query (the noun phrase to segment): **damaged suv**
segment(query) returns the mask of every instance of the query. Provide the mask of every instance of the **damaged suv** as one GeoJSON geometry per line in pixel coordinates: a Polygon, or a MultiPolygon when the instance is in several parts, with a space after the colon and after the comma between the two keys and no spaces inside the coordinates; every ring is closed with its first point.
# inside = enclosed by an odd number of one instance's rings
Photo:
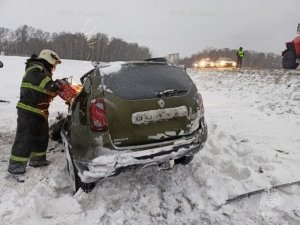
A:
{"type": "Polygon", "coordinates": [[[102,65],[98,65],[81,79],[83,86],[82,90],[72,103],[69,114],[66,119],[61,132],[62,137],[66,150],[69,171],[73,181],[74,192],[81,187],[85,191],[89,191],[95,186],[95,182],[103,178],[116,175],[129,168],[143,167],[153,165],[161,166],[172,165],[179,163],[186,164],[192,160],[195,153],[202,149],[207,138],[207,127],[204,117],[204,111],[202,98],[196,87],[186,72],[182,68],[163,62],[140,61],[136,62],[115,62],[102,65]]]}

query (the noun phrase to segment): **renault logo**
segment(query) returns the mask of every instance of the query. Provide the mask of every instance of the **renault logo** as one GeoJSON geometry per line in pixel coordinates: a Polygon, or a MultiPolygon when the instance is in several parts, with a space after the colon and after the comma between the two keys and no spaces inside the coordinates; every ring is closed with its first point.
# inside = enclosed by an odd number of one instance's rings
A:
{"type": "Polygon", "coordinates": [[[165,102],[164,103],[163,99],[160,99],[158,102],[159,106],[162,108],[164,108],[165,102]]]}

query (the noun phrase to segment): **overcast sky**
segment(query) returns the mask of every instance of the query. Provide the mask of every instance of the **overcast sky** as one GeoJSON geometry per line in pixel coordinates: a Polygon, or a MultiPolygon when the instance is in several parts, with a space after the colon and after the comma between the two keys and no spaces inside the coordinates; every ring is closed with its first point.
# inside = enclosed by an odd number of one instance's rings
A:
{"type": "Polygon", "coordinates": [[[74,32],[83,32],[87,34],[91,34],[99,32],[107,34],[111,37],[119,37],[129,42],[135,42],[149,47],[154,56],[163,56],[170,53],[178,52],[183,56],[190,55],[208,47],[222,48],[226,47],[235,48],[242,46],[246,49],[268,52],[274,52],[278,54],[285,48],[284,43],[292,39],[297,35],[296,31],[297,25],[300,21],[300,0],[150,0],[87,0],[83,1],[59,0],[42,1],[32,0],[21,1],[17,0],[0,0],[0,26],[15,29],[19,26],[25,24],[51,32],[69,31],[74,32]]]}

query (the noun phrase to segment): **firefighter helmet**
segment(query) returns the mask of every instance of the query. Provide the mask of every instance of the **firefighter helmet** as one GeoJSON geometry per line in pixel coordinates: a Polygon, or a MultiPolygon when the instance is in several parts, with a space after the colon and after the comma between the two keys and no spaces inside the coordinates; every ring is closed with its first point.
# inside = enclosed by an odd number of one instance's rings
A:
{"type": "Polygon", "coordinates": [[[57,53],[55,53],[55,52],[48,49],[45,49],[41,51],[38,57],[39,58],[43,59],[50,63],[51,65],[60,64],[61,62],[61,60],[57,53]]]}

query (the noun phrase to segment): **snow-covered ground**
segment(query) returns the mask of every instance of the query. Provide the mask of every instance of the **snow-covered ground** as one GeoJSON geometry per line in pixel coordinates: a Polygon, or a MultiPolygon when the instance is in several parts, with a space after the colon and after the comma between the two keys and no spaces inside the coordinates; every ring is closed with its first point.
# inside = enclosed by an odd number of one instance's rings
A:
{"type": "MultiPolygon", "coordinates": [[[[18,99],[19,87],[24,71],[25,57],[0,57],[5,66],[0,70],[0,100],[9,100],[9,104],[0,102],[0,225],[7,225],[82,225],[107,225],[124,224],[129,225],[152,224],[205,224],[236,224],[243,225],[266,224],[300,224],[300,185],[295,185],[267,192],[224,205],[227,199],[246,192],[300,180],[300,71],[192,71],[188,71],[203,96],[209,130],[209,136],[205,148],[197,154],[191,164],[185,166],[179,165],[168,171],[158,171],[154,168],[147,168],[135,171],[130,171],[98,183],[93,192],[88,194],[79,191],[75,196],[72,195],[64,157],[63,147],[53,142],[49,143],[49,148],[54,148],[47,154],[52,163],[48,167],[39,169],[28,168],[25,183],[19,183],[7,176],[6,170],[16,126],[16,112],[15,105],[18,99]]],[[[92,67],[89,62],[66,60],[58,67],[54,79],[74,75],[74,82],[79,82],[78,78],[92,67]]],[[[57,98],[50,108],[50,121],[54,120],[57,111],[66,111],[66,106],[57,98]]]]}

